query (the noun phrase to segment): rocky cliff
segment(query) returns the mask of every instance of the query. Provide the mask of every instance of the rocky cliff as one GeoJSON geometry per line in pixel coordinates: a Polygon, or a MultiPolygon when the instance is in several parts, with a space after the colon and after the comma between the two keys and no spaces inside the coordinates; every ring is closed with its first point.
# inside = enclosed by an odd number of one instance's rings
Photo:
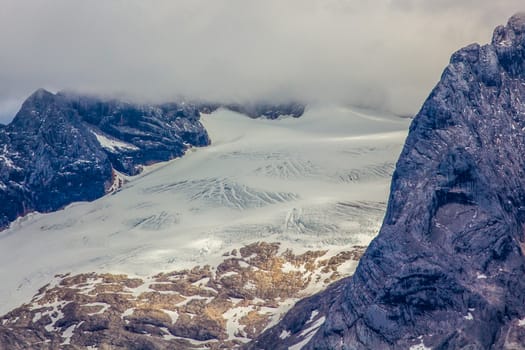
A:
{"type": "Polygon", "coordinates": [[[302,302],[289,312],[280,324],[266,332],[248,347],[255,349],[284,349],[290,347],[312,349],[525,349],[525,43],[525,13],[511,17],[507,25],[496,28],[491,45],[472,44],[454,53],[439,82],[414,120],[393,177],[387,213],[379,234],[366,251],[353,277],[311,299],[302,302]]]}
{"type": "Polygon", "coordinates": [[[199,120],[199,112],[195,107],[175,104],[149,105],[138,105],[115,100],[106,100],[69,93],[54,94],[41,89],[32,94],[24,103],[12,122],[0,128],[0,228],[4,228],[17,217],[32,211],[48,212],[56,210],[74,201],[89,201],[100,197],[111,189],[119,172],[130,176],[139,173],[144,165],[179,157],[191,146],[204,146],[210,143],[207,133],[199,120]]]}

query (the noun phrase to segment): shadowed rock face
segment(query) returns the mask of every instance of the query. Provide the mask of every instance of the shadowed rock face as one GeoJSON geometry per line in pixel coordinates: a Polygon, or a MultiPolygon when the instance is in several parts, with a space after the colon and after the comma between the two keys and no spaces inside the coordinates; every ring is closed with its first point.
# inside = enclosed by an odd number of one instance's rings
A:
{"type": "Polygon", "coordinates": [[[191,146],[204,146],[209,144],[209,138],[199,119],[199,111],[192,106],[171,104],[155,105],[137,105],[114,100],[105,100],[68,93],[53,94],[42,89],[37,91],[26,100],[12,122],[0,129],[0,228],[7,226],[12,220],[31,211],[49,212],[75,201],[88,201],[101,197],[109,190],[114,180],[116,170],[129,175],[138,174],[144,165],[179,157],[191,146]]]}
{"type": "Polygon", "coordinates": [[[525,347],[525,320],[525,293],[525,33],[525,13],[512,16],[506,27],[496,27],[492,43],[484,46],[471,45],[454,53],[439,82],[414,120],[393,177],[390,198],[382,229],[361,260],[354,276],[346,280],[344,284],[315,296],[316,302],[304,301],[291,310],[280,324],[263,334],[250,348],[279,349],[303,342],[305,349],[402,349],[427,347],[434,349],[516,349],[525,347]],[[319,310],[311,320],[313,309],[319,310]],[[290,333],[286,338],[278,336],[290,333]]]}
{"type": "Polygon", "coordinates": [[[210,113],[220,108],[227,109],[247,116],[251,118],[263,118],[272,120],[281,118],[282,117],[288,117],[299,118],[304,114],[306,107],[304,104],[296,102],[276,103],[261,102],[240,104],[236,103],[223,103],[201,102],[197,102],[196,105],[202,113],[210,113]]]}

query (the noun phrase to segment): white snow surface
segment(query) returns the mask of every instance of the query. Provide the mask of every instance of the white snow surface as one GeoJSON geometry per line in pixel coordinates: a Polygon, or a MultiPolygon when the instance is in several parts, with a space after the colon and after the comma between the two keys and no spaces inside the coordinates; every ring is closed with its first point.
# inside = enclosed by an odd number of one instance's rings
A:
{"type": "MultiPolygon", "coordinates": [[[[90,203],[75,203],[58,212],[47,214],[34,213],[16,221],[10,228],[0,233],[0,315],[29,300],[39,288],[48,283],[59,273],[108,272],[144,277],[161,272],[220,262],[224,252],[257,241],[282,242],[282,249],[291,248],[297,253],[310,249],[331,249],[340,250],[353,245],[367,245],[377,232],[384,214],[392,172],[408,130],[409,119],[340,107],[310,107],[301,119],[287,118],[275,121],[249,118],[230,111],[220,110],[201,118],[213,142],[210,147],[190,149],[186,156],[155,167],[145,174],[132,178],[117,192],[90,203]]],[[[110,143],[114,148],[124,146],[110,143]]]]}
{"type": "Polygon", "coordinates": [[[113,152],[121,150],[138,150],[139,148],[133,145],[119,140],[113,139],[110,138],[98,133],[94,132],[93,133],[102,147],[108,150],[113,152]]]}
{"type": "Polygon", "coordinates": [[[423,341],[421,341],[421,343],[411,346],[409,350],[432,350],[431,348],[424,345],[423,341]]]}

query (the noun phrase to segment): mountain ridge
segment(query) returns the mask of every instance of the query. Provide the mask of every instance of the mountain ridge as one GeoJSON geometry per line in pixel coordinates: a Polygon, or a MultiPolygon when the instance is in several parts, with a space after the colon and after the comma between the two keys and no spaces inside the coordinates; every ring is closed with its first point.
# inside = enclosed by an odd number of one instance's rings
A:
{"type": "Polygon", "coordinates": [[[38,89],[25,101],[11,123],[0,129],[2,152],[0,166],[0,197],[3,203],[0,208],[0,227],[4,228],[13,220],[32,211],[50,212],[76,201],[89,201],[100,197],[110,190],[119,172],[129,175],[135,175],[141,171],[143,165],[171,159],[182,156],[189,147],[209,145],[210,141],[204,128],[200,123],[198,110],[192,107],[175,105],[143,106],[114,100],[106,101],[95,98],[61,93],[53,94],[43,89],[38,89]]]}
{"type": "MultiPolygon", "coordinates": [[[[60,91],[55,94],[41,88],[32,93],[22,105],[20,110],[9,124],[0,126],[0,198],[4,204],[0,206],[0,229],[6,228],[12,221],[33,211],[51,212],[77,201],[91,201],[117,189],[124,182],[123,177],[140,174],[144,166],[181,157],[191,147],[200,147],[209,145],[211,141],[199,120],[201,112],[211,112],[224,106],[220,104],[185,103],[140,104],[68,91],[60,91]]],[[[278,104],[262,103],[246,105],[229,105],[224,107],[254,118],[276,119],[285,114],[298,118],[304,113],[305,106],[297,103],[278,104]]]]}

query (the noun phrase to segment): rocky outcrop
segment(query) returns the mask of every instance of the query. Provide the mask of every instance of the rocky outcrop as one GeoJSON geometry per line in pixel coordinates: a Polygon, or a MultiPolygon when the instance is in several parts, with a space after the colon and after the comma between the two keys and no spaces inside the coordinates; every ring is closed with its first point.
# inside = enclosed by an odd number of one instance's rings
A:
{"type": "Polygon", "coordinates": [[[84,349],[88,348],[107,349],[191,349],[195,348],[226,349],[236,348],[256,337],[266,328],[276,323],[284,312],[290,308],[295,301],[323,288],[329,283],[348,274],[362,254],[364,247],[357,246],[339,252],[309,251],[296,255],[290,250],[283,250],[278,243],[259,242],[225,253],[222,262],[216,266],[197,266],[192,269],[162,273],[148,278],[135,278],[122,275],[95,273],[56,276],[55,281],[40,289],[32,300],[0,318],[0,349],[84,349]]]}
{"type": "Polygon", "coordinates": [[[17,217],[32,211],[48,212],[56,210],[74,201],[89,201],[100,197],[111,190],[119,172],[128,175],[134,175],[143,170],[141,166],[182,156],[189,147],[209,145],[210,141],[206,132],[199,120],[199,112],[195,107],[175,104],[149,105],[138,105],[115,100],[107,100],[70,93],[53,94],[41,89],[32,94],[24,103],[12,122],[0,129],[0,228],[4,228],[17,217]]]}
{"type": "Polygon", "coordinates": [[[276,119],[285,116],[290,116],[296,118],[302,116],[305,110],[305,105],[294,102],[275,104],[267,103],[238,104],[229,104],[224,107],[226,108],[239,113],[244,114],[252,118],[259,118],[276,119]]]}
{"type": "Polygon", "coordinates": [[[304,114],[306,106],[304,104],[296,102],[278,103],[258,102],[246,103],[242,104],[238,103],[202,103],[194,103],[202,113],[208,114],[220,108],[222,108],[246,115],[251,118],[264,118],[274,120],[283,117],[288,117],[299,118],[304,114]]]}
{"type": "Polygon", "coordinates": [[[507,25],[496,28],[491,44],[482,46],[474,44],[454,53],[439,82],[412,123],[410,132],[394,173],[386,216],[378,237],[370,244],[353,277],[309,300],[297,304],[279,325],[269,330],[247,348],[257,349],[283,349],[293,345],[309,349],[519,349],[525,348],[525,143],[525,13],[512,16],[507,25]]]}

